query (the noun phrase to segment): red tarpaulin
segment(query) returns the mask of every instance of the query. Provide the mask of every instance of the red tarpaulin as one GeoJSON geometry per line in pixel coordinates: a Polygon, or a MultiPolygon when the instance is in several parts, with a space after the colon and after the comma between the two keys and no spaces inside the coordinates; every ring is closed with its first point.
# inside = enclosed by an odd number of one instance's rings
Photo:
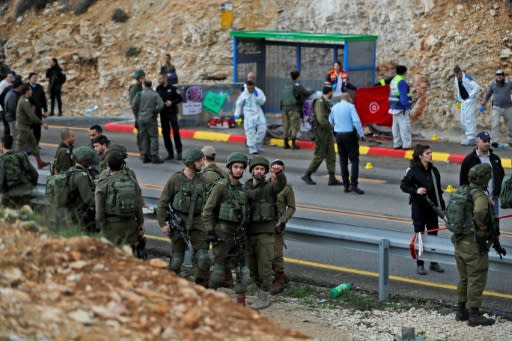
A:
{"type": "Polygon", "coordinates": [[[388,113],[389,107],[389,102],[388,100],[390,92],[389,85],[381,86],[362,88],[357,88],[355,96],[355,107],[362,123],[363,127],[369,124],[373,124],[391,127],[392,123],[392,116],[388,113]]]}

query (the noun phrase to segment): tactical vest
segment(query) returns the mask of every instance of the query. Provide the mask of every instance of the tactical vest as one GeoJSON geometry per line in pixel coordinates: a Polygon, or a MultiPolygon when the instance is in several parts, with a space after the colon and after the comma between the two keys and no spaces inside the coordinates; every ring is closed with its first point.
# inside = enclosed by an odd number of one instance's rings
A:
{"type": "Polygon", "coordinates": [[[119,174],[112,175],[110,181],[107,186],[105,209],[105,213],[110,216],[125,218],[134,217],[137,212],[140,208],[141,204],[138,196],[139,192],[138,184],[134,181],[130,175],[126,173],[117,173],[119,174]]]}
{"type": "Polygon", "coordinates": [[[33,182],[29,177],[29,173],[24,164],[24,155],[20,155],[16,152],[9,152],[0,156],[1,171],[3,172],[3,179],[2,190],[8,191],[20,185],[31,183],[33,182]]]}
{"type": "Polygon", "coordinates": [[[194,186],[196,187],[195,194],[195,206],[193,212],[194,216],[200,215],[202,211],[205,200],[205,191],[204,184],[199,179],[199,174],[191,181],[185,176],[183,172],[179,172],[180,180],[180,187],[179,191],[175,194],[173,199],[172,204],[173,209],[183,214],[188,215],[189,208],[193,200],[192,195],[194,191],[194,186]]]}
{"type": "MultiPolygon", "coordinates": [[[[400,102],[400,93],[398,87],[399,82],[403,80],[407,81],[405,77],[402,75],[396,75],[392,80],[390,84],[390,94],[389,101],[397,103],[400,102]]],[[[406,95],[410,98],[409,99],[412,97],[411,92],[410,92],[406,95]]]]}
{"type": "Polygon", "coordinates": [[[297,100],[295,95],[296,91],[296,89],[295,91],[296,86],[295,82],[291,82],[291,81],[286,83],[281,92],[281,102],[283,107],[292,107],[297,105],[297,100]]]}
{"type": "Polygon", "coordinates": [[[263,191],[259,191],[257,198],[251,203],[250,212],[251,212],[250,217],[250,222],[255,223],[260,223],[273,221],[277,219],[277,212],[275,198],[273,198],[272,202],[268,202],[263,195],[263,191]]]}
{"type": "Polygon", "coordinates": [[[231,186],[226,180],[221,180],[220,184],[221,183],[225,184],[228,192],[229,198],[228,200],[221,203],[219,211],[218,220],[233,223],[238,223],[243,224],[246,220],[247,208],[246,203],[247,203],[245,194],[242,188],[236,189],[231,186]]]}

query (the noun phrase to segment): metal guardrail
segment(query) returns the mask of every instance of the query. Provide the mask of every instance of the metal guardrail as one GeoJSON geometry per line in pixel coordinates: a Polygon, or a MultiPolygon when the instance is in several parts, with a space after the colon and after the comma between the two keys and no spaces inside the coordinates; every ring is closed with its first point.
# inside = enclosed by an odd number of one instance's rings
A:
{"type": "MultiPolygon", "coordinates": [[[[379,259],[379,274],[378,281],[379,300],[386,300],[389,296],[389,256],[396,256],[410,259],[409,243],[412,233],[386,230],[375,228],[335,223],[311,219],[294,217],[287,223],[286,238],[306,243],[310,243],[313,236],[316,244],[331,245],[342,248],[377,254],[379,259]]],[[[421,258],[427,261],[434,261],[446,264],[455,265],[454,248],[450,240],[442,237],[425,237],[424,252],[421,258]]],[[[506,257],[501,260],[492,250],[489,255],[490,269],[502,272],[510,272],[512,268],[512,257],[506,257]]],[[[145,213],[154,215],[154,209],[158,204],[159,198],[144,196],[145,203],[150,207],[145,213]]],[[[36,201],[42,203],[41,197],[44,196],[44,185],[39,184],[35,189],[36,201]]]]}

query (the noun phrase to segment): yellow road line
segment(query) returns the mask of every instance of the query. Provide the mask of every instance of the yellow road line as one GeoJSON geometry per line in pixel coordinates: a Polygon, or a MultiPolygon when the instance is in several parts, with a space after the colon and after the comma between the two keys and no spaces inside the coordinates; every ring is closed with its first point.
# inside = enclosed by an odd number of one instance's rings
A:
{"type": "Polygon", "coordinates": [[[49,125],[48,128],[55,129],[64,129],[69,128],[73,130],[74,131],[89,131],[89,128],[77,127],[72,126],[56,125],[49,125]]]}
{"type": "Polygon", "coordinates": [[[154,240],[162,241],[170,243],[170,239],[166,237],[153,235],[149,234],[145,234],[145,236],[147,239],[154,240]]]}
{"type": "MultiPolygon", "coordinates": [[[[321,269],[347,273],[370,277],[378,278],[378,273],[374,272],[339,266],[315,262],[292,258],[284,257],[284,259],[287,263],[306,266],[321,269]]],[[[440,288],[454,291],[458,288],[456,285],[440,283],[438,282],[418,280],[410,278],[394,275],[390,275],[389,278],[394,281],[399,282],[435,288],[440,288]]],[[[503,293],[486,289],[483,294],[486,296],[508,299],[512,299],[512,294],[503,293]]]]}

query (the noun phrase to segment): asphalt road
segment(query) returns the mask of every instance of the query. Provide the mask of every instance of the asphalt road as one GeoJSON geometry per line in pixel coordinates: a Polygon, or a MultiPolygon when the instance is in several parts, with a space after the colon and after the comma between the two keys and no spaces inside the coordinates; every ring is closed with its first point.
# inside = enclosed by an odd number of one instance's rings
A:
{"type": "MultiPolygon", "coordinates": [[[[365,156],[361,158],[360,187],[365,190],[366,194],[343,193],[343,186],[327,186],[327,172],[323,164],[314,176],[317,186],[308,186],[300,179],[312,158],[312,150],[285,150],[267,145],[264,156],[271,160],[279,158],[285,162],[288,181],[294,189],[298,207],[296,216],[313,219],[324,220],[352,225],[407,232],[412,232],[407,194],[400,192],[399,183],[408,165],[408,161],[404,159],[381,158],[365,156]],[[363,168],[368,162],[372,163],[373,169],[363,168]]],[[[308,279],[317,283],[329,286],[342,282],[351,281],[361,288],[375,291],[378,280],[372,276],[356,274],[361,271],[378,272],[378,262],[376,256],[367,253],[342,249],[333,244],[328,247],[317,245],[313,239],[310,243],[304,243],[292,240],[287,241],[288,248],[284,254],[292,260],[305,260],[318,263],[318,266],[289,265],[293,276],[308,279]],[[352,272],[320,269],[322,264],[327,264],[356,269],[352,272]]],[[[454,266],[445,266],[446,270],[444,274],[430,274],[426,276],[420,276],[415,273],[415,264],[413,260],[392,257],[390,270],[392,275],[419,281],[414,284],[408,284],[401,281],[392,281],[390,289],[392,295],[426,296],[432,298],[442,298],[449,302],[454,302],[455,294],[452,289],[441,289],[432,283],[450,287],[457,282],[457,272],[454,266]]],[[[125,144],[131,153],[127,163],[137,174],[145,196],[159,197],[161,188],[173,173],[182,169],[182,164],[177,161],[168,161],[161,165],[143,164],[137,157],[134,134],[107,134],[112,142],[125,144]]],[[[43,132],[42,145],[42,155],[45,160],[53,159],[62,126],[74,127],[77,138],[76,146],[88,144],[87,127],[94,123],[104,123],[109,119],[69,118],[50,118],[50,130],[43,132]]],[[[488,289],[501,293],[498,297],[486,297],[484,304],[494,309],[512,312],[512,274],[489,272],[488,289]]],[[[245,147],[239,144],[192,140],[188,139],[184,141],[185,147],[195,146],[200,147],[206,144],[216,146],[218,163],[223,163],[231,151],[246,151],[245,147]]],[[[435,163],[441,173],[443,189],[449,184],[456,186],[458,181],[459,164],[435,163]]],[[[503,246],[512,251],[512,218],[503,222],[501,229],[505,231],[502,241],[503,246]]],[[[162,237],[154,221],[148,221],[146,225],[147,234],[162,237]]],[[[153,245],[163,250],[168,247],[165,238],[154,237],[152,241],[158,243],[153,245]]],[[[160,139],[160,154],[165,158],[166,152],[160,139]]],[[[449,238],[449,233],[445,231],[440,234],[440,238],[449,238]]],[[[511,213],[512,210],[502,210],[502,214],[511,213]]],[[[48,171],[43,171],[41,175],[43,179],[48,171]]],[[[337,175],[340,167],[337,163],[337,175]]],[[[250,179],[246,173],[244,179],[250,179]]],[[[446,201],[449,194],[445,194],[446,201]]]]}

